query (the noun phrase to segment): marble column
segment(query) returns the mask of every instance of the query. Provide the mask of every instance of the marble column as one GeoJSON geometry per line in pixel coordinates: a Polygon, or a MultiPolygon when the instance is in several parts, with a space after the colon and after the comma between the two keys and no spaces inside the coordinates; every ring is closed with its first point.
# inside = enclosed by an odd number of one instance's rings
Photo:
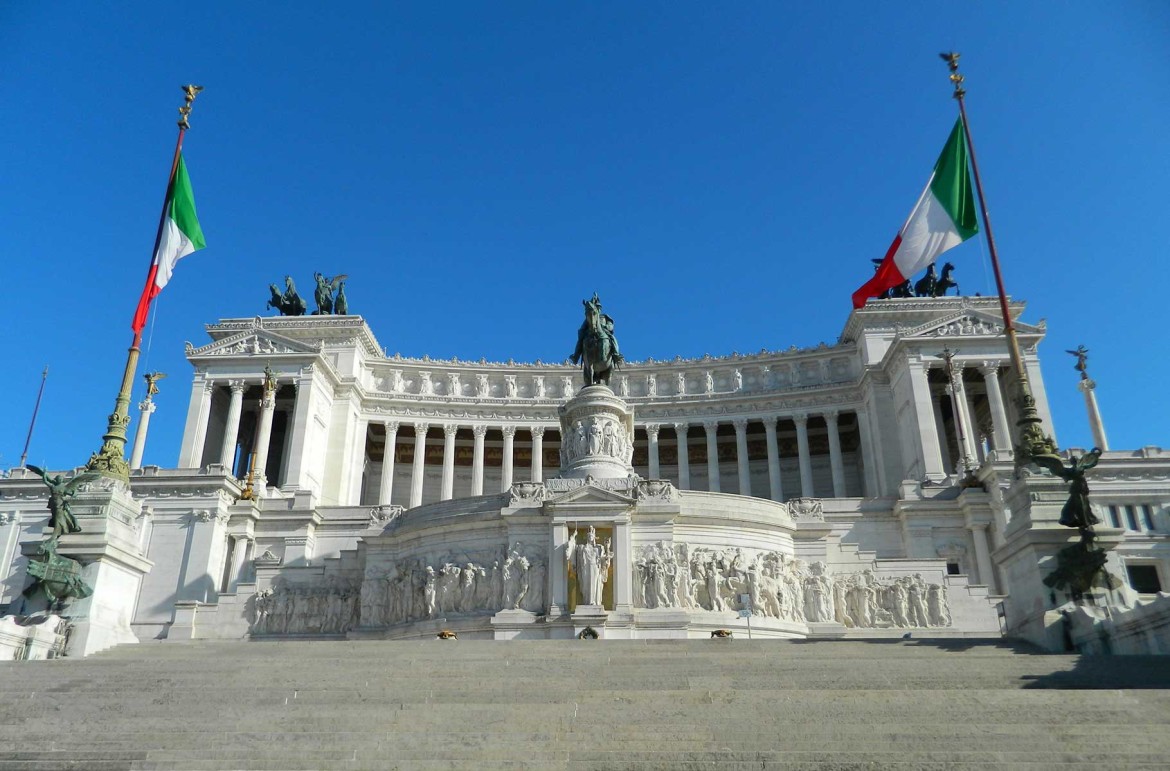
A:
{"type": "Polygon", "coordinates": [[[733,421],[736,437],[739,495],[752,496],[750,472],[750,462],[746,435],[747,419],[737,419],[733,421]]]}
{"type": "Polygon", "coordinates": [[[798,445],[798,457],[801,485],[801,497],[815,497],[807,423],[808,423],[808,414],[797,414],[792,417],[796,426],[798,445]]]}
{"type": "Polygon", "coordinates": [[[450,500],[453,496],[453,486],[455,451],[455,441],[458,429],[458,424],[445,424],[444,429],[444,449],[440,500],[450,500]]]}
{"type": "Polygon", "coordinates": [[[473,456],[472,485],[471,496],[477,496],[483,495],[484,483],[484,444],[487,427],[483,425],[475,425],[473,429],[473,456]]]}
{"type": "Polygon", "coordinates": [[[391,505],[391,498],[393,490],[393,482],[395,470],[395,459],[396,439],[399,426],[398,421],[384,421],[384,425],[386,438],[384,448],[380,486],[378,501],[381,506],[391,505]]]}
{"type": "Polygon", "coordinates": [[[769,483],[771,500],[780,502],[784,500],[782,487],[780,461],[777,433],[777,416],[766,416],[764,422],[767,445],[767,452],[769,483]]]}
{"type": "MultiPolygon", "coordinates": [[[[943,457],[944,471],[950,462],[951,448],[947,435],[941,406],[944,399],[952,399],[949,385],[943,385],[941,393],[935,393],[934,388],[931,389],[932,409],[937,442],[943,457]]],[[[957,457],[961,457],[962,451],[958,441],[956,432],[956,444],[954,450],[957,457]]],[[[957,468],[950,471],[957,473],[957,468]]]]}
{"type": "Polygon", "coordinates": [[[905,453],[912,457],[916,455],[922,460],[921,472],[924,478],[939,481],[946,477],[938,434],[933,409],[933,399],[928,378],[928,369],[924,362],[911,360],[908,365],[911,402],[916,414],[918,434],[917,446],[904,448],[905,453]]]}
{"type": "Polygon", "coordinates": [[[678,447],[677,456],[677,462],[680,490],[689,490],[691,486],[690,481],[689,467],[688,436],[689,424],[685,423],[675,423],[674,427],[676,434],[678,447]]]}
{"type": "Polygon", "coordinates": [[[703,425],[706,433],[706,440],[708,475],[708,490],[712,492],[720,492],[720,473],[717,440],[718,421],[704,421],[703,425]]]}
{"type": "Polygon", "coordinates": [[[992,422],[992,446],[1001,460],[1011,455],[1011,434],[999,379],[999,362],[984,362],[979,370],[984,379],[992,422]]]}
{"type": "Polygon", "coordinates": [[[845,481],[838,421],[840,412],[836,410],[830,410],[822,413],[827,425],[833,493],[834,497],[846,497],[845,481]]]}
{"type": "Polygon", "coordinates": [[[189,455],[180,459],[180,466],[184,468],[201,468],[210,415],[212,394],[215,386],[212,381],[201,381],[197,378],[193,386],[193,400],[197,399],[197,405],[194,409],[195,413],[193,428],[192,441],[189,450],[189,455]]]}
{"type": "Polygon", "coordinates": [[[876,497],[882,495],[882,488],[879,481],[882,465],[882,457],[879,449],[872,440],[870,419],[867,408],[864,406],[856,411],[860,444],[859,449],[863,469],[864,495],[871,497],[876,497]]]}
{"type": "Polygon", "coordinates": [[[1109,449],[1108,442],[1095,394],[1095,381],[1086,377],[1079,381],[1078,387],[1083,393],[1091,429],[1096,447],[1104,451],[1109,449]]]}
{"type": "Polygon", "coordinates": [[[429,423],[416,423],[414,427],[415,435],[410,500],[409,506],[412,508],[421,505],[422,501],[425,468],[426,436],[429,429],[429,423]]]}
{"type": "Polygon", "coordinates": [[[220,454],[219,461],[226,469],[229,474],[233,472],[233,466],[238,440],[238,435],[242,409],[243,395],[246,385],[242,380],[233,380],[228,383],[231,395],[224,434],[220,454]]]}
{"type": "Polygon", "coordinates": [[[133,470],[140,469],[151,415],[156,411],[156,405],[148,399],[139,403],[140,415],[140,420],[135,435],[129,467],[133,470]]]}
{"type": "Polygon", "coordinates": [[[536,426],[531,428],[532,437],[531,460],[531,482],[543,482],[543,436],[546,428],[542,426],[536,426]]]}
{"type": "Polygon", "coordinates": [[[501,491],[505,492],[509,490],[513,483],[513,464],[514,438],[516,430],[516,426],[504,426],[502,430],[503,436],[503,449],[502,468],[501,491]]]}
{"type": "Polygon", "coordinates": [[[248,550],[251,544],[251,538],[245,534],[231,535],[233,541],[232,562],[229,577],[228,593],[235,592],[243,576],[248,550]]]}
{"type": "Polygon", "coordinates": [[[646,427],[648,442],[648,479],[660,479],[659,442],[660,425],[656,424],[648,424],[646,427]]]}
{"type": "Polygon", "coordinates": [[[970,416],[970,409],[964,382],[962,365],[956,365],[954,369],[952,384],[955,404],[957,411],[957,419],[962,428],[961,435],[961,455],[967,459],[973,464],[977,456],[975,444],[975,428],[970,416]]]}
{"type": "MultiPolygon", "coordinates": [[[[259,403],[260,409],[257,428],[256,453],[254,464],[254,478],[258,486],[266,483],[265,473],[270,444],[276,393],[275,389],[266,388],[259,403]]],[[[360,458],[364,454],[365,431],[361,430],[360,458]]]]}

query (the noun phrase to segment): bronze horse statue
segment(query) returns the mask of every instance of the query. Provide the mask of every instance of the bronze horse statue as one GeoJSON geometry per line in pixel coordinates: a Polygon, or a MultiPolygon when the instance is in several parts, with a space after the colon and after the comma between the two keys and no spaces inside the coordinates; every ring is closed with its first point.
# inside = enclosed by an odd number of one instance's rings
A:
{"type": "Polygon", "coordinates": [[[285,276],[286,289],[282,295],[276,284],[270,284],[271,299],[267,302],[267,307],[277,309],[282,316],[297,316],[304,315],[307,309],[307,303],[297,292],[291,276],[285,276]]]}
{"type": "Polygon", "coordinates": [[[602,307],[596,292],[591,299],[583,302],[585,309],[585,320],[579,330],[577,344],[571,359],[573,365],[583,361],[583,376],[586,386],[602,383],[608,386],[612,373],[623,361],[613,332],[614,326],[613,319],[602,312],[602,307]]]}
{"type": "Polygon", "coordinates": [[[942,272],[935,284],[933,296],[938,297],[945,296],[946,292],[953,287],[956,291],[956,295],[960,294],[957,282],[951,276],[955,267],[951,262],[946,262],[943,267],[942,272]]]}

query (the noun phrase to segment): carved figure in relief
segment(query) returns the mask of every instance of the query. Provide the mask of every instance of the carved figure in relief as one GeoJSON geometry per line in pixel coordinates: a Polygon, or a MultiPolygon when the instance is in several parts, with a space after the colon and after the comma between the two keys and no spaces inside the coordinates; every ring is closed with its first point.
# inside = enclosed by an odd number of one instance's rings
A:
{"type": "Polygon", "coordinates": [[[943,627],[950,626],[952,622],[949,606],[944,586],[937,584],[928,584],[927,589],[927,608],[928,620],[931,626],[943,627]]]}
{"type": "Polygon", "coordinates": [[[570,359],[573,364],[583,362],[583,375],[586,386],[602,383],[608,386],[611,376],[623,361],[614,333],[614,323],[612,318],[602,312],[602,306],[596,292],[591,299],[583,302],[585,309],[585,319],[578,332],[577,345],[570,359]]]}
{"type": "Polygon", "coordinates": [[[476,566],[469,562],[462,570],[460,576],[460,600],[458,608],[461,612],[469,612],[475,607],[475,592],[476,566]]]}
{"type": "Polygon", "coordinates": [[[393,393],[402,393],[405,389],[405,381],[401,370],[393,370],[391,374],[391,388],[393,393]]]}
{"type": "Polygon", "coordinates": [[[486,398],[490,396],[490,385],[488,376],[485,374],[477,374],[477,397],[482,398],[486,398]]]}
{"type": "Polygon", "coordinates": [[[743,390],[743,377],[742,373],[739,369],[735,369],[733,376],[733,391],[738,392],[743,390]]]}
{"type": "Polygon", "coordinates": [[[648,374],[646,380],[646,392],[647,396],[656,396],[657,386],[656,375],[652,374],[648,374]]]}
{"type": "Polygon", "coordinates": [[[715,388],[714,378],[712,373],[709,369],[705,373],[705,392],[709,394],[714,392],[715,388]]]}
{"type": "Polygon", "coordinates": [[[677,382],[676,393],[679,395],[686,395],[686,378],[685,373],[679,372],[677,375],[677,382]]]}
{"type": "Polygon", "coordinates": [[[584,605],[601,605],[603,586],[607,579],[609,567],[613,557],[610,540],[603,545],[597,543],[596,530],[590,525],[585,544],[577,544],[577,529],[573,530],[566,545],[566,562],[574,568],[584,605]]]}
{"type": "Polygon", "coordinates": [[[533,397],[539,399],[545,397],[544,381],[544,377],[538,375],[533,377],[533,397]]]}
{"type": "Polygon", "coordinates": [[[433,618],[436,613],[437,576],[432,566],[427,566],[425,570],[424,601],[425,614],[427,618],[433,618]]]}
{"type": "Polygon", "coordinates": [[[458,397],[462,395],[462,390],[459,373],[448,373],[448,395],[454,397],[458,397]]]}
{"type": "Polygon", "coordinates": [[[434,389],[430,373],[428,372],[420,372],[419,393],[421,395],[433,395],[434,389]]]}
{"type": "Polygon", "coordinates": [[[806,616],[809,621],[816,622],[826,622],[832,620],[833,616],[832,603],[832,588],[830,579],[825,575],[825,565],[821,562],[815,562],[810,565],[810,574],[805,580],[806,616]]]}
{"type": "Polygon", "coordinates": [[[601,453],[601,430],[598,419],[591,419],[589,423],[588,430],[587,448],[585,454],[590,455],[596,455],[601,453]]]}
{"type": "Polygon", "coordinates": [[[623,375],[619,378],[618,385],[618,394],[623,397],[629,396],[629,378],[623,375]]]}
{"type": "Polygon", "coordinates": [[[511,375],[507,375],[505,378],[505,393],[507,398],[515,398],[517,395],[517,386],[515,376],[511,375]]]}

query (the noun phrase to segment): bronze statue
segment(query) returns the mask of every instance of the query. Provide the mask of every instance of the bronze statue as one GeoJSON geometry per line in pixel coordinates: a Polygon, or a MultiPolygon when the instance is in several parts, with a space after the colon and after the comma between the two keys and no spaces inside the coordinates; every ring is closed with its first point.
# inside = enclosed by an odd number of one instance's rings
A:
{"type": "Polygon", "coordinates": [[[60,475],[50,478],[44,470],[29,463],[28,468],[40,476],[49,489],[48,507],[51,513],[49,525],[53,530],[50,540],[56,541],[62,534],[81,532],[81,528],[71,510],[69,501],[76,493],[79,486],[84,483],[102,477],[98,472],[85,472],[67,481],[60,475]]]}
{"type": "Polygon", "coordinates": [[[932,262],[928,267],[925,276],[914,284],[914,289],[916,297],[932,297],[937,296],[935,291],[938,278],[935,271],[935,266],[932,262]]]}
{"type": "Polygon", "coordinates": [[[329,315],[334,313],[334,294],[342,281],[348,277],[344,274],[333,277],[327,277],[319,272],[315,272],[316,289],[314,295],[317,308],[313,315],[329,315]]]}
{"type": "Polygon", "coordinates": [[[168,376],[165,373],[157,372],[147,373],[143,376],[147,383],[147,398],[150,398],[159,393],[159,390],[157,386],[157,381],[163,379],[168,376]]]}
{"type": "Polygon", "coordinates": [[[570,358],[574,365],[583,360],[583,374],[586,385],[602,383],[608,386],[612,373],[624,360],[619,350],[614,333],[614,323],[612,318],[602,312],[602,306],[596,292],[591,299],[583,302],[585,309],[585,320],[579,329],[576,348],[570,358]]]}
{"type": "Polygon", "coordinates": [[[1100,523],[1100,519],[1092,512],[1089,496],[1089,487],[1084,472],[1096,466],[1102,452],[1099,448],[1094,448],[1080,458],[1071,454],[1067,468],[1058,456],[1047,454],[1035,454],[1030,458],[1037,465],[1048,470],[1054,475],[1070,483],[1068,500],[1062,509],[1059,523],[1067,527],[1074,527],[1081,531],[1083,536],[1092,537],[1093,526],[1100,523]]]}
{"type": "Polygon", "coordinates": [[[37,548],[36,556],[28,561],[27,571],[34,581],[21,593],[26,597],[31,597],[39,589],[43,591],[51,606],[56,606],[71,598],[84,598],[92,595],[93,590],[82,578],[83,567],[78,561],[58,554],[56,550],[57,544],[56,539],[48,539],[37,548]]]}
{"type": "Polygon", "coordinates": [[[291,276],[285,276],[286,289],[282,294],[276,284],[270,284],[271,297],[266,307],[277,309],[282,316],[297,316],[304,315],[307,310],[307,302],[298,294],[291,276]]]}
{"type": "Polygon", "coordinates": [[[341,280],[338,285],[336,297],[334,301],[334,313],[337,315],[348,315],[348,305],[345,293],[345,282],[341,280]]]}
{"type": "Polygon", "coordinates": [[[1089,350],[1082,344],[1075,350],[1066,350],[1066,352],[1077,358],[1077,362],[1073,368],[1080,373],[1082,381],[1089,379],[1087,372],[1087,362],[1089,350]]]}
{"type": "Polygon", "coordinates": [[[953,287],[959,295],[958,284],[951,276],[954,270],[954,266],[951,262],[946,262],[943,267],[941,275],[936,280],[932,297],[939,297],[945,296],[947,291],[953,287]]]}

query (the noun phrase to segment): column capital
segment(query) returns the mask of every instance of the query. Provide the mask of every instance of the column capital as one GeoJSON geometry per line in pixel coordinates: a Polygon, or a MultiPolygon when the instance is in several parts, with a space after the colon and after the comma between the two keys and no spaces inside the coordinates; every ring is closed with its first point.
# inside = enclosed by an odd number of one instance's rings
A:
{"type": "Polygon", "coordinates": [[[396,434],[400,427],[399,421],[391,421],[383,421],[383,425],[385,429],[387,434],[396,434]]]}
{"type": "Polygon", "coordinates": [[[472,427],[473,435],[477,438],[483,438],[486,434],[488,427],[484,425],[476,425],[472,427]]]}
{"type": "Polygon", "coordinates": [[[766,415],[761,417],[766,433],[771,434],[777,433],[779,417],[778,415],[766,415]]]}
{"type": "Polygon", "coordinates": [[[720,421],[714,420],[704,420],[703,425],[704,429],[709,433],[714,433],[717,429],[720,421]]]}
{"type": "Polygon", "coordinates": [[[833,408],[835,409],[821,410],[821,414],[827,423],[832,424],[837,424],[841,410],[833,408]]]}
{"type": "Polygon", "coordinates": [[[676,433],[685,435],[689,430],[690,424],[686,422],[673,423],[676,433]]]}
{"type": "Polygon", "coordinates": [[[985,379],[997,379],[999,374],[999,370],[1002,365],[1002,363],[998,361],[983,361],[979,364],[978,369],[985,379]]]}
{"type": "Polygon", "coordinates": [[[659,424],[646,424],[645,429],[649,438],[653,439],[657,439],[661,428],[659,424]]]}
{"type": "Polygon", "coordinates": [[[231,391],[233,395],[239,394],[242,395],[246,387],[245,381],[241,379],[233,379],[227,381],[227,385],[231,391]]]}
{"type": "Polygon", "coordinates": [[[425,437],[430,427],[430,424],[425,422],[415,422],[414,427],[416,437],[420,438],[425,437]]]}
{"type": "Polygon", "coordinates": [[[748,418],[737,418],[732,420],[732,423],[737,433],[742,433],[746,432],[746,429],[749,422],[748,418]]]}
{"type": "Polygon", "coordinates": [[[808,413],[794,413],[791,418],[798,427],[803,426],[807,426],[807,424],[809,417],[808,413]]]}
{"type": "Polygon", "coordinates": [[[454,438],[459,430],[459,424],[449,423],[451,424],[444,424],[443,428],[446,437],[450,438],[454,438]]]}
{"type": "Polygon", "coordinates": [[[542,438],[545,432],[546,428],[545,426],[533,426],[530,430],[533,437],[536,438],[542,438]]]}
{"type": "Polygon", "coordinates": [[[148,414],[154,413],[158,407],[153,401],[145,400],[140,402],[138,406],[141,412],[148,414]]]}
{"type": "Polygon", "coordinates": [[[1080,391],[1087,392],[1094,390],[1096,386],[1095,381],[1090,378],[1084,378],[1079,380],[1077,386],[1080,391]]]}
{"type": "Polygon", "coordinates": [[[510,438],[514,437],[517,429],[516,426],[510,425],[502,427],[502,433],[506,438],[510,438]]]}

